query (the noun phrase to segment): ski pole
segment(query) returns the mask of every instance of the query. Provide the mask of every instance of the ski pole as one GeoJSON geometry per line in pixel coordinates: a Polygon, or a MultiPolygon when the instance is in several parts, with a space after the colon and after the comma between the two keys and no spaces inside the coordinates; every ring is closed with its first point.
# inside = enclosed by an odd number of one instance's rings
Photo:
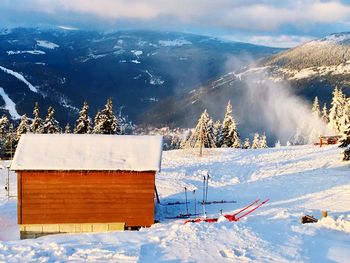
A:
{"type": "Polygon", "coordinates": [[[187,195],[187,189],[185,186],[185,191],[186,205],[186,211],[188,215],[189,213],[188,212],[188,208],[187,195]]]}
{"type": "Polygon", "coordinates": [[[194,213],[196,216],[196,190],[193,190],[194,200],[194,213]]]}
{"type": "Polygon", "coordinates": [[[206,189],[205,202],[207,202],[208,188],[209,179],[210,177],[208,172],[207,177],[207,182],[206,189]]]}
{"type": "Polygon", "coordinates": [[[203,176],[203,195],[202,204],[204,204],[205,200],[205,190],[206,182],[206,178],[207,177],[203,176]]]}
{"type": "Polygon", "coordinates": [[[206,215],[205,207],[205,204],[204,203],[202,204],[203,208],[203,218],[204,218],[208,217],[206,215]]]}

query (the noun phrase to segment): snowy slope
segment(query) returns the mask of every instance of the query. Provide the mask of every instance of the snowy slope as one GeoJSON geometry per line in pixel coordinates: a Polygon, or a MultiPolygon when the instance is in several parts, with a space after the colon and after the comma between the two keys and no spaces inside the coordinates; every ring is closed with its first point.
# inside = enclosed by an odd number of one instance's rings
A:
{"type": "Polygon", "coordinates": [[[298,83],[300,83],[295,85],[304,89],[310,89],[317,88],[316,96],[323,97],[324,90],[331,86],[348,86],[350,73],[350,32],[332,34],[322,38],[313,40],[266,59],[262,64],[270,67],[268,71],[272,79],[276,81],[287,80],[298,83]]]}
{"type": "MultiPolygon", "coordinates": [[[[148,229],[143,229],[138,232],[128,232],[58,235],[23,241],[16,240],[16,200],[5,201],[3,186],[0,190],[0,240],[0,261],[22,262],[27,261],[53,262],[57,261],[90,262],[250,262],[347,262],[350,257],[350,243],[349,239],[350,225],[350,187],[349,178],[350,164],[341,162],[340,150],[336,147],[297,146],[255,150],[225,149],[215,149],[205,152],[204,157],[198,157],[194,151],[177,150],[163,153],[162,172],[157,176],[157,186],[162,203],[185,200],[184,186],[191,190],[197,189],[197,200],[201,200],[202,190],[202,176],[209,172],[212,178],[209,182],[208,200],[237,200],[236,204],[206,205],[208,216],[218,216],[221,208],[226,213],[232,212],[258,198],[272,198],[268,204],[238,223],[223,222],[217,223],[183,224],[183,220],[165,219],[187,211],[185,206],[157,206],[157,216],[160,222],[148,229]],[[302,214],[311,214],[319,218],[322,210],[328,210],[330,218],[315,224],[303,225],[298,222],[302,214]]],[[[189,211],[193,212],[193,194],[189,191],[189,211]]],[[[6,169],[1,170],[0,183],[4,184],[6,169]]],[[[197,204],[197,211],[202,211],[201,205],[197,204]]]]}
{"type": "Polygon", "coordinates": [[[3,88],[1,86],[0,88],[0,95],[4,101],[5,103],[4,109],[8,110],[9,113],[13,120],[14,119],[20,119],[21,117],[18,113],[16,109],[16,105],[9,97],[5,92],[3,88]]]}
{"type": "MultiPolygon", "coordinates": [[[[56,119],[64,126],[67,122],[73,125],[77,117],[78,111],[85,99],[91,108],[89,114],[92,118],[110,96],[113,100],[116,112],[122,109],[123,115],[127,116],[131,122],[141,124],[150,124],[139,115],[168,97],[189,90],[220,76],[229,70],[225,67],[227,58],[240,57],[242,53],[247,54],[252,58],[259,58],[275,54],[283,49],[232,42],[225,42],[205,36],[174,32],[166,32],[129,30],[104,32],[100,31],[72,30],[66,27],[50,28],[14,28],[10,30],[0,30],[0,71],[1,85],[16,105],[19,115],[27,114],[31,118],[34,103],[38,102],[43,114],[49,105],[54,107],[56,119]]],[[[5,114],[10,117],[7,111],[0,108],[0,115],[5,114]]]]}
{"type": "Polygon", "coordinates": [[[34,86],[29,82],[26,79],[23,75],[10,69],[0,66],[0,69],[6,73],[13,76],[19,80],[20,81],[26,84],[31,91],[37,93],[38,91],[36,87],[34,86]]]}

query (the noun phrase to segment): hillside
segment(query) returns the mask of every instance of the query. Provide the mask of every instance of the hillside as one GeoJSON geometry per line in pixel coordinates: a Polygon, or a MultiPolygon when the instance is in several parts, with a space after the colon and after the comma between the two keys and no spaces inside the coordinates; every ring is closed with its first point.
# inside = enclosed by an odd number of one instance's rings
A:
{"type": "Polygon", "coordinates": [[[15,119],[24,113],[31,114],[35,100],[39,102],[44,118],[48,106],[53,105],[56,110],[56,115],[62,126],[69,120],[72,125],[84,100],[90,103],[90,116],[94,116],[97,110],[101,108],[110,96],[114,99],[116,111],[128,116],[130,120],[137,123],[143,121],[139,115],[163,99],[173,95],[189,91],[195,87],[218,77],[227,72],[226,61],[242,55],[254,58],[259,58],[273,54],[281,50],[279,49],[234,42],[229,42],[209,37],[175,32],[129,31],[102,32],[81,30],[16,28],[11,30],[0,30],[0,85],[1,89],[0,98],[1,113],[5,113],[15,119]]]}
{"type": "Polygon", "coordinates": [[[306,121],[303,114],[297,113],[297,108],[310,109],[315,96],[318,96],[321,107],[326,103],[329,110],[333,91],[335,86],[341,87],[346,95],[350,95],[350,33],[339,33],[317,39],[258,61],[251,61],[250,65],[228,73],[213,81],[199,86],[186,94],[172,96],[165,101],[161,101],[144,114],[144,119],[148,122],[158,125],[164,123],[175,126],[193,127],[202,111],[206,108],[214,121],[222,118],[228,100],[232,101],[234,114],[238,122],[238,126],[243,136],[251,137],[254,132],[266,132],[271,141],[281,138],[277,135],[279,128],[273,127],[275,123],[280,122],[280,111],[286,116],[300,115],[300,121],[306,121]],[[269,116],[278,116],[271,124],[269,116]]]}
{"type": "MultiPolygon", "coordinates": [[[[341,161],[340,149],[335,146],[318,148],[312,145],[254,150],[226,149],[214,149],[206,151],[203,157],[198,157],[195,152],[182,150],[164,152],[161,173],[157,175],[157,186],[162,203],[185,200],[184,186],[191,191],[196,190],[197,200],[201,200],[203,174],[210,173],[208,200],[237,200],[236,204],[223,204],[209,205],[205,206],[208,217],[220,216],[220,208],[225,213],[231,213],[258,198],[262,199],[271,198],[268,203],[240,221],[234,223],[225,221],[214,223],[183,224],[183,219],[165,219],[186,212],[186,206],[158,206],[156,217],[161,221],[150,228],[139,231],[107,233],[57,235],[44,237],[33,240],[18,240],[18,228],[16,224],[16,199],[6,201],[4,187],[0,187],[0,261],[11,262],[35,261],[46,262],[60,261],[89,262],[227,262],[346,262],[349,258],[350,245],[349,240],[350,227],[349,164],[341,161]],[[310,214],[320,219],[322,210],[329,211],[329,217],[314,224],[300,224],[301,215],[310,214]]],[[[189,193],[189,212],[194,212],[193,194],[189,193]]],[[[1,169],[0,184],[4,185],[6,169],[1,169]]],[[[11,175],[12,187],[17,179],[11,175]]],[[[197,211],[202,212],[202,207],[197,204],[197,211]]]]}
{"type": "Polygon", "coordinates": [[[346,64],[350,59],[350,32],[340,33],[330,35],[325,37],[311,41],[279,54],[267,59],[265,65],[278,66],[295,70],[299,70],[311,67],[332,66],[346,64]]]}

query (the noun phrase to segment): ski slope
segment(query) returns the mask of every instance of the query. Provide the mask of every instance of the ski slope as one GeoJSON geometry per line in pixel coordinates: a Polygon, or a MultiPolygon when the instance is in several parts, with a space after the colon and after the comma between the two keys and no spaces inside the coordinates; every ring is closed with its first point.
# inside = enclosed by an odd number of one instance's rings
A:
{"type": "MultiPolygon", "coordinates": [[[[63,234],[44,237],[33,240],[18,240],[18,228],[16,224],[16,199],[6,201],[4,189],[0,187],[0,247],[0,262],[183,262],[348,262],[350,255],[350,163],[341,161],[341,150],[335,146],[317,147],[311,145],[252,150],[230,149],[220,149],[206,150],[203,157],[199,157],[193,150],[176,150],[163,153],[162,171],[157,175],[157,186],[162,203],[181,201],[185,201],[184,186],[188,189],[189,213],[194,213],[193,193],[195,189],[197,201],[202,199],[203,175],[210,174],[208,200],[236,200],[238,203],[209,205],[205,207],[208,217],[219,217],[221,208],[226,213],[230,213],[248,204],[258,198],[263,199],[270,198],[270,202],[238,222],[196,223],[183,224],[183,219],[166,219],[186,212],[186,205],[157,206],[156,218],[161,221],[148,229],[136,231],[84,234],[63,234]],[[301,225],[300,219],[305,213],[320,218],[322,209],[329,211],[329,217],[314,224],[301,225]]],[[[7,168],[0,170],[0,184],[4,185],[7,168]]],[[[197,212],[202,212],[202,205],[196,204],[197,212]]],[[[11,181],[15,184],[15,176],[11,174],[11,181]]]]}
{"type": "Polygon", "coordinates": [[[0,66],[0,70],[4,71],[6,73],[15,77],[16,78],[20,81],[26,84],[31,91],[37,93],[38,91],[37,87],[33,86],[23,75],[10,69],[8,69],[4,67],[0,66]]]}

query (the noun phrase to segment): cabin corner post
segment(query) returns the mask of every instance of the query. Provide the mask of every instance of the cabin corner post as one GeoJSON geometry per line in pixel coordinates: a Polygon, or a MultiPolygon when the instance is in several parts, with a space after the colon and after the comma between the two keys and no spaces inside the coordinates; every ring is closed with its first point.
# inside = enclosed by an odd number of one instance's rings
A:
{"type": "Polygon", "coordinates": [[[17,170],[17,200],[18,200],[17,204],[17,208],[18,224],[22,224],[22,176],[21,172],[18,172],[17,170]]]}

